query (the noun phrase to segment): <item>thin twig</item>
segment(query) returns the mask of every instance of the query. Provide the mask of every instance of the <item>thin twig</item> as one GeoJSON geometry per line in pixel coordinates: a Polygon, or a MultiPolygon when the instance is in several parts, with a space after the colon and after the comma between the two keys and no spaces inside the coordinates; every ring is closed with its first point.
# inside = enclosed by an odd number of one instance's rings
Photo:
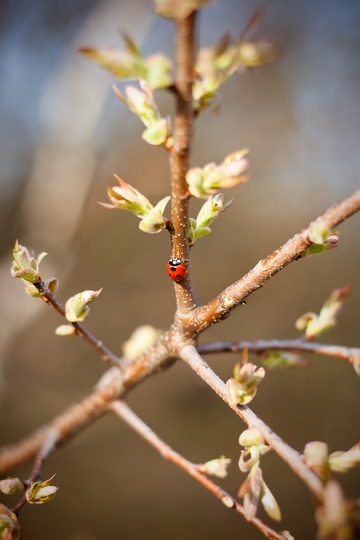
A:
{"type": "MultiPolygon", "coordinates": [[[[199,470],[199,466],[191,462],[175,451],[156,434],[146,423],[141,420],[127,404],[122,400],[117,400],[109,404],[108,408],[124,421],[159,452],[163,458],[172,462],[185,471],[214,495],[228,508],[234,509],[240,514],[247,519],[245,513],[243,506],[230,495],[199,470]]],[[[259,519],[255,517],[248,520],[253,524],[268,538],[275,540],[286,540],[285,536],[269,527],[259,519]]]]}
{"type": "MultiPolygon", "coordinates": [[[[44,442],[39,452],[36,457],[32,470],[29,477],[25,482],[26,490],[30,487],[32,483],[37,481],[41,478],[43,465],[49,454],[53,451],[58,440],[58,432],[52,428],[47,430],[45,437],[44,442]]],[[[13,512],[18,516],[21,510],[27,501],[26,495],[26,491],[17,504],[12,508],[12,512],[13,512]]]]}
{"type": "Polygon", "coordinates": [[[262,434],[264,438],[269,445],[290,467],[304,482],[319,501],[323,501],[323,486],[320,480],[302,461],[300,453],[295,450],[286,443],[275,433],[246,405],[233,405],[229,400],[225,383],[212,371],[210,367],[202,358],[193,346],[186,346],[181,351],[180,356],[221,398],[226,404],[240,416],[247,425],[252,428],[257,428],[262,434]]]}
{"type": "Polygon", "coordinates": [[[274,339],[272,340],[241,341],[204,343],[197,346],[197,350],[199,354],[206,354],[226,352],[232,352],[230,353],[240,352],[246,349],[250,352],[260,354],[265,351],[271,350],[302,351],[325,356],[340,358],[353,364],[355,355],[359,354],[360,349],[358,348],[341,346],[305,341],[301,339],[285,340],[280,340],[274,339]]]}
{"type": "MultiPolygon", "coordinates": [[[[75,322],[67,323],[72,324],[75,329],[77,334],[82,337],[93,347],[94,347],[101,356],[104,361],[108,361],[118,367],[123,365],[122,360],[111,352],[107,347],[105,347],[101,341],[96,339],[81,323],[75,322]]],[[[44,282],[41,280],[34,284],[39,291],[41,299],[46,303],[50,305],[61,315],[66,319],[66,313],[63,306],[56,298],[45,286],[44,282]]]]}

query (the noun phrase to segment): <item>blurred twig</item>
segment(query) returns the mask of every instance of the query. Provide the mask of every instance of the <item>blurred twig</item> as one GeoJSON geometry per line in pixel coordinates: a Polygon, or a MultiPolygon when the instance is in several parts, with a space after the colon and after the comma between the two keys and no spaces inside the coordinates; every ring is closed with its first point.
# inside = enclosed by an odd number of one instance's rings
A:
{"type": "MultiPolygon", "coordinates": [[[[233,509],[247,519],[245,513],[243,506],[219,486],[199,470],[199,466],[189,461],[180,454],[175,451],[156,434],[146,423],[141,420],[127,404],[122,400],[116,400],[107,407],[124,421],[135,431],[157,450],[166,459],[172,462],[181,468],[213,494],[228,508],[233,509]]],[[[285,536],[269,527],[259,519],[255,517],[249,519],[266,537],[275,540],[286,540],[285,536]]]]}

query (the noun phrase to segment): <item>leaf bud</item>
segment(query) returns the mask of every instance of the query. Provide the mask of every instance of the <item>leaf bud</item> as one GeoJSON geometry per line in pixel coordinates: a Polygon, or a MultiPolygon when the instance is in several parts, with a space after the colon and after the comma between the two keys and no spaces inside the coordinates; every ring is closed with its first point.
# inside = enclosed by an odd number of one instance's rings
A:
{"type": "Polygon", "coordinates": [[[100,289],[96,291],[86,290],[68,299],[65,306],[66,318],[71,322],[78,322],[83,321],[88,314],[90,310],[88,306],[94,299],[98,297],[102,290],[100,289]]]}

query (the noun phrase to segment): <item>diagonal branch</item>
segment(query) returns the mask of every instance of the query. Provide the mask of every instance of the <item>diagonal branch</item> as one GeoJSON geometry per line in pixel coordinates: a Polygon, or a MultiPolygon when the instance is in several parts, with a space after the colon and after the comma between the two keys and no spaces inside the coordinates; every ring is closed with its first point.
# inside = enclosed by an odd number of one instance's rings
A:
{"type": "Polygon", "coordinates": [[[198,308],[187,318],[186,332],[193,336],[200,333],[210,326],[228,317],[233,309],[242,303],[245,298],[261,287],[271,278],[290,263],[298,259],[301,255],[312,243],[309,236],[314,227],[330,231],[355,213],[360,210],[360,189],[330,208],[307,227],[284,244],[265,259],[261,261],[243,277],[228,287],[215,298],[205,305],[198,308]]]}
{"type": "Polygon", "coordinates": [[[256,517],[248,519],[245,514],[243,506],[231,496],[199,470],[199,466],[192,463],[175,451],[156,434],[146,423],[142,421],[126,403],[122,400],[113,401],[108,408],[124,421],[158,451],[166,459],[172,462],[185,471],[219,499],[227,508],[231,508],[244,517],[253,524],[268,538],[275,540],[287,540],[283,534],[277,532],[268,526],[256,517]]]}
{"type": "MultiPolygon", "coordinates": [[[[122,360],[111,352],[101,341],[96,339],[85,327],[85,326],[78,322],[73,322],[66,321],[74,327],[77,334],[82,337],[93,347],[99,352],[103,360],[111,363],[116,366],[122,366],[122,360]]],[[[40,298],[47,304],[52,306],[59,314],[66,318],[65,310],[63,306],[50,291],[46,288],[44,282],[41,280],[33,284],[38,290],[40,294],[40,298]]]]}
{"type": "Polygon", "coordinates": [[[262,434],[265,440],[271,447],[290,467],[302,480],[316,497],[319,502],[323,500],[323,486],[321,480],[302,462],[300,453],[295,450],[286,443],[268,426],[246,405],[233,405],[229,400],[225,383],[213,372],[208,364],[201,358],[194,346],[186,346],[181,351],[181,357],[223,400],[249,427],[258,429],[262,434]]]}

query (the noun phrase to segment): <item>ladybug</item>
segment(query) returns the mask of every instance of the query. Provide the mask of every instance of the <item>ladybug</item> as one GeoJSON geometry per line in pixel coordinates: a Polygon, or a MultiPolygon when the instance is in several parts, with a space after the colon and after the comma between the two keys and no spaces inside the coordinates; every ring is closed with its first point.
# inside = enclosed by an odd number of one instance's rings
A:
{"type": "Polygon", "coordinates": [[[180,281],[186,276],[187,272],[186,266],[184,264],[179,258],[173,257],[172,257],[167,264],[167,271],[169,276],[173,281],[178,282],[180,281]]]}

